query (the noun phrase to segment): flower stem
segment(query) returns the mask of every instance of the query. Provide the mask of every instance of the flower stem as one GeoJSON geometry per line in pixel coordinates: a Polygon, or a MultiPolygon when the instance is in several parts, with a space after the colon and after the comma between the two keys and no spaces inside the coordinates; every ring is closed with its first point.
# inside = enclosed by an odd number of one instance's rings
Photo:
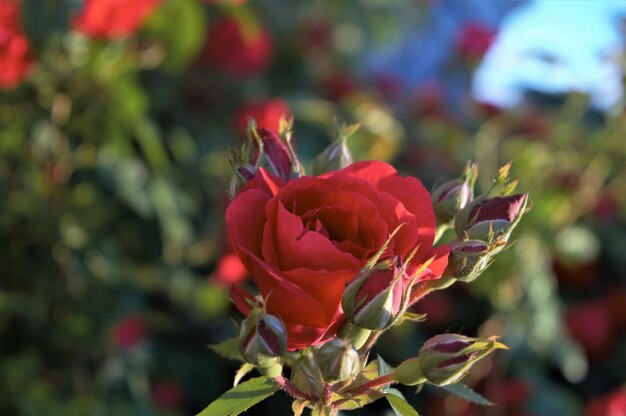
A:
{"type": "Polygon", "coordinates": [[[309,395],[299,390],[297,387],[281,374],[273,379],[283,390],[293,397],[299,399],[307,401],[314,402],[318,400],[318,398],[309,395]]]}

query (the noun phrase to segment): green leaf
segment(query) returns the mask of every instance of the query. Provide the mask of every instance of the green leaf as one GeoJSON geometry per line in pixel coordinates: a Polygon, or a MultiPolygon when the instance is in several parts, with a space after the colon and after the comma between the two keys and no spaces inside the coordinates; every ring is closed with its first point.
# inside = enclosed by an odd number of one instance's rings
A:
{"type": "Polygon", "coordinates": [[[209,345],[209,348],[224,358],[236,361],[244,362],[245,361],[241,355],[239,348],[239,342],[237,337],[233,337],[221,342],[217,344],[209,345]]]}
{"type": "Polygon", "coordinates": [[[255,366],[249,363],[244,363],[238,370],[235,376],[233,385],[234,387],[238,385],[242,378],[251,371],[254,370],[255,366]]]}
{"type": "Polygon", "coordinates": [[[494,405],[494,404],[462,383],[458,383],[440,387],[445,390],[470,402],[481,405],[486,406],[490,406],[494,405]]]}
{"type": "Polygon", "coordinates": [[[196,416],[235,416],[240,414],[261,401],[270,396],[278,390],[279,386],[270,379],[266,377],[257,377],[240,384],[223,394],[196,416]]]}
{"type": "Polygon", "coordinates": [[[396,416],[420,416],[417,412],[405,399],[400,391],[392,388],[384,395],[391,406],[396,416]]]}
{"type": "Polygon", "coordinates": [[[377,359],[378,375],[380,377],[384,376],[392,372],[394,368],[387,363],[380,355],[377,355],[377,359]]]}

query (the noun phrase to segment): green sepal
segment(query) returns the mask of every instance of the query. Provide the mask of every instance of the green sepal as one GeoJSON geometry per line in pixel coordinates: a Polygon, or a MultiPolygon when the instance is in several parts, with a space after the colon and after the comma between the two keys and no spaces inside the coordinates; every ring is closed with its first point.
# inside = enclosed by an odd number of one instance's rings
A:
{"type": "Polygon", "coordinates": [[[485,398],[481,395],[462,383],[457,383],[439,387],[450,393],[462,398],[467,401],[480,405],[485,406],[493,406],[494,403],[485,398]]]}
{"type": "Polygon", "coordinates": [[[238,370],[235,375],[233,385],[233,387],[237,386],[243,377],[255,368],[252,364],[248,363],[244,363],[238,370]]]}
{"type": "Polygon", "coordinates": [[[239,347],[239,341],[237,337],[233,337],[225,340],[217,344],[214,344],[207,346],[212,350],[219,355],[224,358],[236,361],[245,362],[245,361],[240,352],[239,347]]]}

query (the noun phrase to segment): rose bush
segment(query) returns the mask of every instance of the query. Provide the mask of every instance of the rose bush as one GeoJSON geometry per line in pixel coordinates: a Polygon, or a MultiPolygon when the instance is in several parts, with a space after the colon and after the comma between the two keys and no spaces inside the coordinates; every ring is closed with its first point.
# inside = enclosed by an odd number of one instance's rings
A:
{"type": "MultiPolygon", "coordinates": [[[[335,335],[344,318],[341,301],[345,286],[383,245],[393,231],[399,228],[384,254],[404,259],[417,246],[417,252],[408,265],[408,276],[425,265],[416,282],[439,278],[446,267],[449,248],[445,246],[432,248],[436,224],[430,196],[419,180],[411,177],[400,177],[392,166],[379,161],[364,161],[315,177],[304,177],[285,181],[261,168],[232,201],[226,212],[226,222],[232,245],[259,288],[268,312],[278,316],[283,320],[288,332],[288,349],[293,350],[324,342],[335,335]]],[[[231,292],[236,305],[245,314],[249,313],[251,296],[235,287],[231,292]]]]}

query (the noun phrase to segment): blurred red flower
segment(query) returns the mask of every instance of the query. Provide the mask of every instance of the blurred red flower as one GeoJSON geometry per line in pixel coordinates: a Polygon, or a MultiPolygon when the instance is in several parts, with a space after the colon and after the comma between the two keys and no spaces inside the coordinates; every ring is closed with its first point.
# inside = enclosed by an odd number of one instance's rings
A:
{"type": "Polygon", "coordinates": [[[237,255],[233,251],[223,256],[219,261],[213,276],[216,279],[220,282],[230,285],[231,284],[239,284],[247,275],[247,270],[237,255]]]}
{"type": "Polygon", "coordinates": [[[148,15],[152,12],[161,4],[162,0],[86,0],[79,14],[71,20],[71,24],[74,29],[83,33],[92,38],[113,39],[125,37],[130,35],[137,31],[148,15]]]}
{"type": "Polygon", "coordinates": [[[526,381],[522,379],[509,379],[490,387],[486,397],[498,405],[508,409],[522,409],[532,395],[531,385],[526,381]]]}
{"type": "Polygon", "coordinates": [[[207,62],[214,65],[233,76],[243,78],[252,76],[264,70],[269,64],[272,52],[272,42],[268,31],[254,21],[243,21],[230,17],[222,17],[210,25],[208,36],[208,40],[206,44],[204,54],[207,62]]]}
{"type": "Polygon", "coordinates": [[[357,90],[357,86],[354,79],[354,75],[341,71],[332,73],[322,79],[322,86],[327,97],[332,100],[339,101],[348,96],[357,90]]]}
{"type": "Polygon", "coordinates": [[[151,396],[154,403],[157,406],[164,409],[171,409],[180,407],[183,399],[183,392],[180,386],[175,382],[171,380],[160,380],[154,382],[151,389],[151,396]]]}
{"type": "Polygon", "coordinates": [[[145,338],[146,332],[146,327],[145,320],[140,314],[132,314],[123,318],[115,324],[111,332],[113,340],[116,346],[123,349],[129,349],[137,345],[145,338]]]}
{"type": "Polygon", "coordinates": [[[32,65],[33,61],[29,52],[29,44],[20,27],[20,3],[16,0],[0,0],[0,89],[11,89],[20,83],[27,75],[32,65]]]}
{"type": "Polygon", "coordinates": [[[590,301],[573,306],[566,312],[566,323],[570,333],[583,347],[588,355],[592,358],[597,358],[605,354],[611,346],[613,339],[612,323],[610,313],[604,302],[590,301]]]}
{"type": "Polygon", "coordinates": [[[277,134],[280,119],[283,115],[286,117],[291,117],[291,111],[289,105],[285,100],[278,98],[265,99],[267,100],[253,101],[249,102],[239,109],[236,114],[236,122],[238,131],[245,136],[249,118],[254,118],[259,129],[264,128],[277,134]]]}
{"type": "Polygon", "coordinates": [[[622,390],[619,390],[606,395],[594,398],[588,402],[585,408],[585,416],[626,416],[626,391],[622,390]]]}
{"type": "Polygon", "coordinates": [[[457,34],[455,41],[456,50],[463,59],[470,61],[475,61],[480,59],[487,51],[491,45],[497,33],[497,31],[478,22],[472,22],[462,27],[457,34]]]}

